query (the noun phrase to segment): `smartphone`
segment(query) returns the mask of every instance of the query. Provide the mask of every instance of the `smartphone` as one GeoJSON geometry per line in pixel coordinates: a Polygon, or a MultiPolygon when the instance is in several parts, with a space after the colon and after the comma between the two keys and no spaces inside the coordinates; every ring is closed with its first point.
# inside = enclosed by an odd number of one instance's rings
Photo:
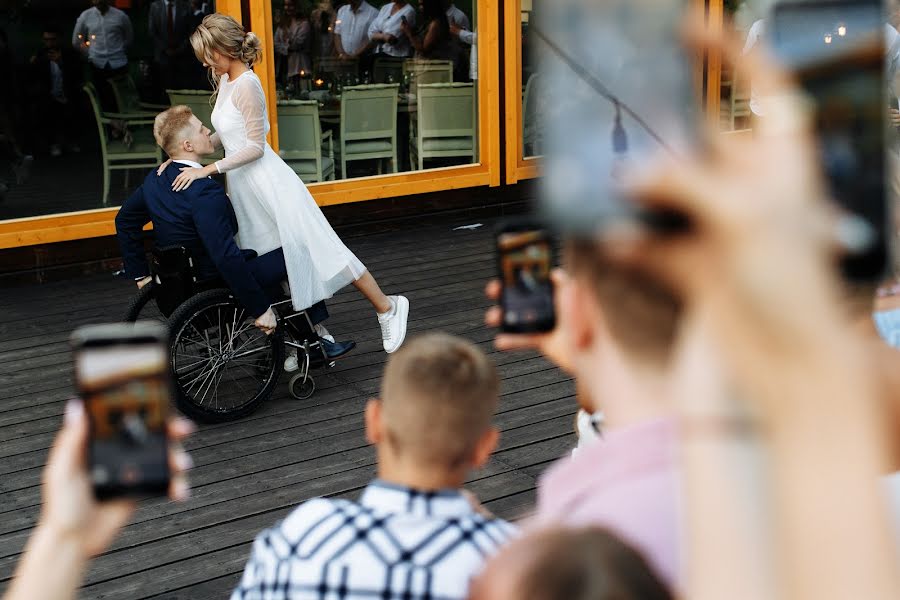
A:
{"type": "Polygon", "coordinates": [[[544,156],[540,198],[541,217],[568,235],[602,235],[605,228],[620,223],[646,225],[655,230],[667,220],[643,214],[621,190],[621,176],[629,167],[641,167],[661,157],[678,159],[696,146],[700,110],[697,96],[701,59],[686,52],[679,33],[690,4],[687,0],[572,0],[535,3],[528,30],[529,53],[537,57],[538,71],[528,77],[522,124],[528,151],[544,156]]]}
{"type": "Polygon", "coordinates": [[[99,499],[127,496],[147,497],[167,494],[170,478],[166,424],[173,389],[168,364],[168,330],[162,323],[142,321],[132,324],[115,324],[87,326],[76,329],[71,336],[77,387],[89,418],[90,434],[88,447],[89,471],[95,495],[99,499]]]}
{"type": "Polygon", "coordinates": [[[555,315],[553,285],[550,275],[554,264],[554,256],[552,240],[546,231],[537,227],[522,224],[504,226],[498,232],[496,238],[499,276],[502,286],[500,305],[502,312],[501,330],[510,333],[534,333],[551,331],[555,326],[555,315]]]}
{"type": "Polygon", "coordinates": [[[831,197],[847,212],[858,217],[857,222],[865,230],[859,243],[843,256],[840,269],[847,280],[857,282],[880,281],[888,270],[890,223],[886,184],[886,141],[889,134],[887,105],[890,97],[886,72],[886,32],[890,32],[880,0],[822,0],[815,2],[780,2],[774,6],[771,18],[771,43],[777,57],[792,70],[814,106],[816,133],[820,158],[830,189],[831,197]]]}

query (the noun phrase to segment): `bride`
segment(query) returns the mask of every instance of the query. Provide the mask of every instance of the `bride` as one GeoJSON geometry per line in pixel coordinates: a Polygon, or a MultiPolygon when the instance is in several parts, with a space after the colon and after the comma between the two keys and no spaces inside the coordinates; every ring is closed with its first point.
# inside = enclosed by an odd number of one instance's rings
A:
{"type": "Polygon", "coordinates": [[[269,126],[265,95],[260,81],[251,68],[262,56],[260,40],[254,33],[245,33],[242,26],[230,16],[211,14],[206,16],[190,38],[195,54],[210,70],[217,85],[215,106],[211,118],[216,131],[212,139],[217,148],[224,147],[226,158],[203,168],[185,167],[174,181],[173,188],[177,191],[188,188],[194,180],[218,173],[226,173],[228,188],[239,224],[238,242],[241,247],[253,249],[261,255],[279,247],[283,248],[294,308],[301,310],[330,296],[352,282],[371,303],[377,312],[385,351],[391,353],[399,349],[406,335],[409,302],[405,296],[386,296],[367,269],[337,236],[301,180],[266,142],[269,126]]]}

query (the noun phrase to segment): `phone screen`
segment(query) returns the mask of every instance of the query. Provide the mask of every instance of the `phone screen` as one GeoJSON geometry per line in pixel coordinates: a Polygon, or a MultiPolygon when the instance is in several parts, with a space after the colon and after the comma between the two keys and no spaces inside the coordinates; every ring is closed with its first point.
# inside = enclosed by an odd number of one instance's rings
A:
{"type": "Polygon", "coordinates": [[[550,331],[555,327],[555,313],[553,299],[553,286],[550,276],[553,265],[553,249],[551,241],[545,232],[538,230],[523,230],[519,231],[506,231],[499,234],[497,239],[500,275],[502,284],[501,307],[503,315],[502,326],[503,331],[519,333],[550,331]]]}
{"type": "Polygon", "coordinates": [[[812,3],[791,2],[779,4],[774,8],[771,39],[776,55],[793,70],[814,106],[817,138],[820,160],[828,181],[832,198],[845,210],[858,217],[867,225],[866,241],[843,258],[841,267],[846,278],[855,281],[880,280],[888,265],[888,207],[886,195],[886,144],[888,107],[895,104],[886,82],[886,32],[897,32],[885,22],[880,0],[841,0],[812,3]]]}
{"type": "Polygon", "coordinates": [[[89,445],[90,473],[97,498],[105,498],[124,495],[146,495],[165,494],[169,481],[166,423],[170,394],[166,347],[162,342],[148,339],[130,341],[126,339],[106,340],[87,340],[76,352],[76,373],[79,389],[90,420],[91,432],[89,445]]]}

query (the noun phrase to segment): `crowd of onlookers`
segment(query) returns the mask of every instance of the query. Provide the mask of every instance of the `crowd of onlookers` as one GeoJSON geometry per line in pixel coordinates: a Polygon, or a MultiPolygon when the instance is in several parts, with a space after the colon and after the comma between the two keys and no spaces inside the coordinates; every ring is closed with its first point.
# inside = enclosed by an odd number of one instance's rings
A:
{"type": "MultiPolygon", "coordinates": [[[[900,470],[900,354],[879,337],[873,318],[877,284],[851,286],[840,279],[834,260],[843,218],[828,206],[806,106],[781,70],[760,53],[741,59],[768,106],[753,137],[709,140],[702,153],[627,175],[623,184],[633,201],[650,209],[681,212],[692,225],[687,233],[659,235],[612,229],[595,238],[565,238],[562,269],[554,275],[558,325],[548,334],[496,336],[499,350],[537,349],[576,380],[584,442],[574,456],[560,459],[539,481],[536,514],[515,527],[490,514],[463,486],[470,471],[487,463],[499,439],[491,421],[500,395],[497,371],[483,352],[467,341],[436,333],[413,339],[388,360],[379,397],[365,411],[366,437],[377,449],[378,475],[357,502],[313,498],[257,537],[233,598],[374,598],[510,600],[746,599],[885,600],[900,598],[900,568],[895,519],[900,498],[890,496],[891,474],[900,470]]],[[[5,600],[71,597],[90,556],[104,549],[135,507],[127,501],[99,505],[90,496],[84,464],[85,415],[73,400],[46,468],[43,512],[5,600]]],[[[699,29],[690,37],[697,50],[719,52],[735,63],[742,51],[738,41],[699,29]]],[[[181,473],[191,463],[178,453],[171,460],[181,473]]],[[[187,434],[188,425],[173,421],[173,438],[187,434]]],[[[174,498],[186,495],[180,475],[172,486],[174,498]]],[[[485,314],[488,326],[500,323],[499,308],[485,314]]],[[[487,296],[497,298],[499,284],[489,283],[487,296]]]]}
{"type": "Polygon", "coordinates": [[[285,84],[302,73],[311,75],[320,60],[333,58],[357,62],[360,73],[371,72],[376,57],[407,58],[449,61],[453,63],[454,81],[470,80],[470,48],[474,43],[470,18],[450,0],[420,0],[417,7],[406,0],[390,1],[377,10],[365,0],[330,0],[310,6],[296,0],[285,0],[276,24],[275,37],[276,74],[279,82],[285,84]]]}
{"type": "MultiPolygon", "coordinates": [[[[206,15],[214,9],[214,3],[200,0],[137,0],[128,11],[116,8],[110,0],[88,0],[90,7],[79,14],[73,25],[59,16],[48,15],[41,28],[41,47],[30,56],[14,56],[6,31],[0,27],[0,75],[7,84],[0,93],[0,157],[13,168],[0,171],[0,200],[9,186],[25,181],[34,158],[54,157],[81,152],[82,137],[93,131],[91,110],[81,88],[86,81],[93,82],[103,111],[116,112],[120,109],[108,81],[129,76],[144,102],[168,105],[167,89],[210,89],[209,77],[190,47],[189,36],[206,15]],[[135,48],[135,23],[139,13],[150,47],[135,48]]],[[[310,78],[322,59],[356,62],[358,74],[371,73],[377,56],[449,60],[454,64],[454,81],[466,81],[476,76],[474,35],[469,17],[449,0],[422,0],[416,7],[405,0],[386,3],[379,11],[364,0],[330,0],[315,4],[307,0],[275,0],[274,44],[277,81],[284,86],[304,74],[310,78]]]]}

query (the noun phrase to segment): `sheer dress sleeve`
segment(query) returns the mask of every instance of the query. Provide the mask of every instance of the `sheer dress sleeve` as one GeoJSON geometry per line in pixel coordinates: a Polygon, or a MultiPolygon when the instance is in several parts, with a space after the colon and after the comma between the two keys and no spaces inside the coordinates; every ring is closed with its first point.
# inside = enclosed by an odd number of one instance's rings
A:
{"type": "Polygon", "coordinates": [[[256,78],[251,75],[243,77],[235,82],[235,87],[231,99],[232,103],[241,113],[245,128],[246,146],[215,163],[219,173],[224,173],[252,162],[259,159],[263,156],[266,143],[266,127],[267,123],[264,91],[256,78]]]}

